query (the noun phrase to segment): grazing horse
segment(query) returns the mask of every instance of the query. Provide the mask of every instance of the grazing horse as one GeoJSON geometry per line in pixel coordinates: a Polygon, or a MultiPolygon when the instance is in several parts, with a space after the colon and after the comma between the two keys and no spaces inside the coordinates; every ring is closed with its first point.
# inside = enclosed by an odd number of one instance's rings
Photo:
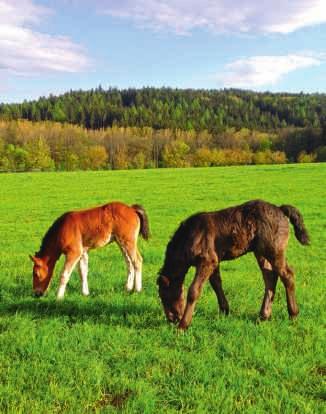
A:
{"type": "Polygon", "coordinates": [[[136,205],[130,207],[120,202],[113,202],[98,207],[77,211],[68,212],[59,217],[48,230],[43,239],[39,252],[30,257],[34,264],[33,271],[33,289],[36,296],[42,296],[47,289],[53,274],[55,265],[62,253],[66,256],[63,270],[61,274],[60,283],[57,298],[62,300],[68,282],[74,268],[79,262],[79,270],[82,286],[82,295],[89,295],[87,276],[88,272],[88,250],[104,246],[114,241],[118,244],[124,256],[128,270],[128,276],[126,286],[127,291],[133,290],[140,292],[142,285],[142,258],[137,249],[137,240],[139,232],[146,241],[149,236],[149,224],[147,215],[143,207],[136,205]]]}
{"type": "Polygon", "coordinates": [[[249,252],[253,252],[255,256],[262,273],[265,285],[265,293],[260,312],[261,319],[268,319],[271,315],[273,302],[278,276],[285,286],[288,312],[291,318],[298,314],[298,308],[295,297],[295,286],[293,270],[289,266],[286,260],[285,253],[289,236],[289,227],[288,218],[294,227],[295,235],[299,242],[304,245],[309,244],[309,237],[300,213],[295,207],[288,205],[277,206],[260,200],[253,200],[238,206],[228,208],[214,212],[198,213],[185,220],[176,231],[167,246],[164,263],[158,276],[159,293],[167,319],[172,322],[179,322],[179,329],[185,329],[190,325],[196,303],[201,293],[204,282],[208,280],[216,294],[220,309],[224,314],[229,314],[229,306],[222,287],[219,266],[220,262],[237,258],[249,252]],[[190,266],[195,266],[196,272],[194,279],[188,291],[186,307],[184,305],[184,289],[183,284],[185,276],[190,266]]]}

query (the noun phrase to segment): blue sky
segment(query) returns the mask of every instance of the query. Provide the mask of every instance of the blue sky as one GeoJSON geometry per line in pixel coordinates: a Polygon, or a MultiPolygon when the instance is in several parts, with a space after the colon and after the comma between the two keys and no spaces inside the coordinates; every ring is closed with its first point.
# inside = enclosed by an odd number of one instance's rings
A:
{"type": "Polygon", "coordinates": [[[326,0],[318,0],[161,0],[0,0],[0,102],[19,102],[25,99],[33,99],[42,95],[59,94],[70,89],[87,89],[101,85],[105,88],[112,86],[121,88],[149,86],[167,86],[183,88],[215,88],[234,87],[261,91],[326,92],[326,0]]]}

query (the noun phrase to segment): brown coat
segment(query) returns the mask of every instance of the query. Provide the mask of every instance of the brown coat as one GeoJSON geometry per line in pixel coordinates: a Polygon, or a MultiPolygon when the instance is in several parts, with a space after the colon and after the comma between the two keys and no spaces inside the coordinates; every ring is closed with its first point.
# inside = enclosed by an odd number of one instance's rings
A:
{"type": "Polygon", "coordinates": [[[286,262],[285,255],[289,234],[288,218],[294,227],[297,239],[303,244],[309,244],[309,238],[300,213],[295,207],[284,205],[279,207],[261,200],[253,200],[241,205],[214,212],[198,213],[185,220],[179,227],[167,245],[165,260],[158,280],[160,296],[162,300],[165,312],[169,320],[176,321],[181,319],[179,327],[185,329],[190,324],[195,303],[198,299],[204,282],[209,280],[217,295],[220,307],[223,312],[228,313],[229,307],[222,288],[219,270],[219,262],[226,260],[231,260],[253,251],[264,276],[266,290],[261,312],[261,318],[269,318],[276,285],[277,277],[280,276],[286,288],[289,314],[294,317],[298,312],[294,294],[294,277],[293,272],[286,262]],[[187,304],[185,311],[183,300],[183,280],[190,266],[195,266],[197,270],[196,275],[188,293],[187,304]]]}
{"type": "Polygon", "coordinates": [[[83,294],[88,295],[87,273],[88,269],[88,250],[104,246],[114,241],[118,244],[126,260],[128,271],[127,289],[131,291],[134,287],[138,292],[141,288],[141,267],[142,259],[137,248],[137,240],[139,232],[146,240],[149,236],[149,227],[148,220],[145,210],[139,205],[128,206],[120,202],[113,202],[105,205],[83,210],[67,212],[58,218],[49,229],[43,238],[40,249],[31,259],[34,263],[33,272],[33,288],[36,295],[40,297],[47,289],[53,274],[54,267],[61,254],[65,255],[65,264],[61,276],[58,298],[63,298],[66,286],[72,271],[77,263],[79,263],[79,270],[82,282],[82,288],[83,294]]]}

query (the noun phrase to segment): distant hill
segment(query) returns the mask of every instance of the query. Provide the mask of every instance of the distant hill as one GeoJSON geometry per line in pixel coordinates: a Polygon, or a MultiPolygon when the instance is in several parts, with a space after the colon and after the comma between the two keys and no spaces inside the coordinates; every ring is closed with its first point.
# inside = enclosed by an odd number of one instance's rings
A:
{"type": "Polygon", "coordinates": [[[106,90],[100,87],[87,91],[71,91],[59,96],[42,97],[35,101],[27,101],[15,104],[0,104],[0,118],[7,120],[24,119],[35,121],[47,121],[66,122],[83,126],[89,129],[99,129],[114,126],[125,127],[129,126],[140,127],[146,126],[155,129],[179,129],[187,131],[192,130],[200,131],[206,130],[212,133],[218,133],[228,128],[246,128],[254,130],[270,131],[288,127],[305,127],[320,128],[326,124],[326,94],[318,94],[260,93],[233,89],[225,90],[205,90],[161,88],[149,88],[120,90],[113,88],[106,90]]]}

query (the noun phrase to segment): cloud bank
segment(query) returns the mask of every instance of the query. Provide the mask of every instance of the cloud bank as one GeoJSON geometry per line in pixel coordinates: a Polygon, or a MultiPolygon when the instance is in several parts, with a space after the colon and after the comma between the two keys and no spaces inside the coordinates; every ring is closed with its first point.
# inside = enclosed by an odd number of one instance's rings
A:
{"type": "Polygon", "coordinates": [[[0,0],[0,70],[10,74],[23,75],[27,76],[45,72],[78,72],[86,69],[89,65],[88,59],[80,46],[72,42],[69,38],[62,36],[55,36],[39,32],[34,29],[42,20],[49,17],[51,11],[41,6],[34,4],[32,0],[0,0]]]}
{"type": "Polygon", "coordinates": [[[326,22],[326,0],[231,0],[180,0],[97,0],[97,6],[99,11],[115,17],[131,20],[138,26],[145,27],[155,31],[168,31],[183,35],[187,34],[196,29],[206,29],[214,32],[257,33],[278,33],[287,34],[302,28],[312,26],[326,22]]]}
{"type": "Polygon", "coordinates": [[[313,55],[293,54],[278,56],[255,56],[244,59],[240,59],[226,65],[225,70],[223,74],[218,75],[218,80],[226,87],[244,88],[249,89],[265,86],[269,86],[275,84],[282,79],[282,77],[293,71],[305,68],[319,65],[322,63],[322,59],[313,55]]]}

